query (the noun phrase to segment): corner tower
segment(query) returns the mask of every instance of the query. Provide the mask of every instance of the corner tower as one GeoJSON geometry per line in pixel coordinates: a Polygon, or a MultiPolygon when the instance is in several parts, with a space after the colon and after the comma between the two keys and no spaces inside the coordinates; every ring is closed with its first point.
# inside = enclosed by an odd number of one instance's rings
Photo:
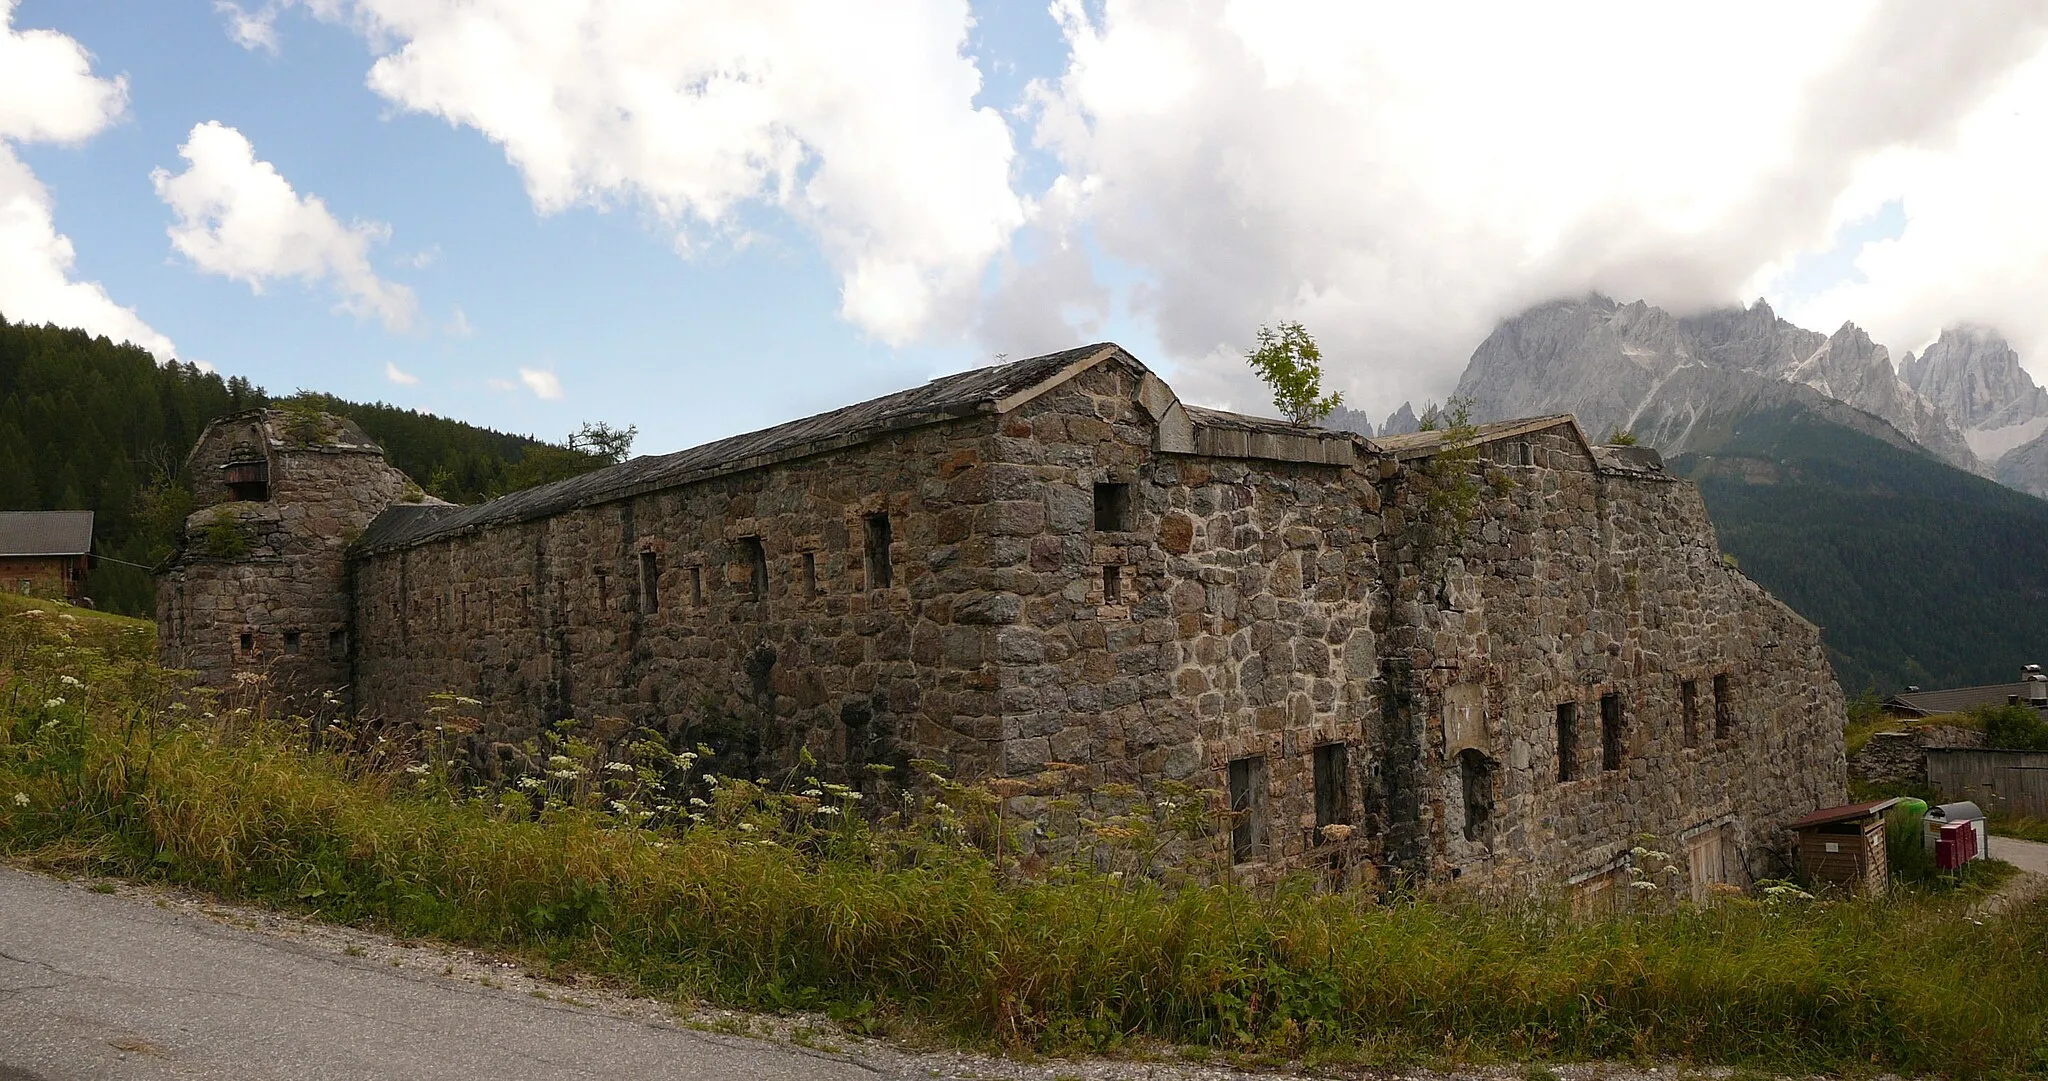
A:
{"type": "Polygon", "coordinates": [[[226,686],[240,673],[260,674],[290,696],[345,690],[351,679],[346,553],[371,519],[392,504],[428,502],[417,485],[386,461],[383,450],[348,419],[310,409],[259,409],[219,418],[207,426],[183,467],[197,509],[185,521],[175,550],[158,575],[158,657],[166,666],[195,670],[203,685],[226,686]]]}

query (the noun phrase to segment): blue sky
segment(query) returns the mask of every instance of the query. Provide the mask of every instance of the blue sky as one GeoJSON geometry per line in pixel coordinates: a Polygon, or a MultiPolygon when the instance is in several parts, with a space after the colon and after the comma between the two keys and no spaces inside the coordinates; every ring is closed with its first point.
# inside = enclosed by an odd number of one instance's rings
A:
{"type": "Polygon", "coordinates": [[[1256,410],[1260,397],[1236,358],[1261,322],[1302,318],[1323,341],[1334,386],[1378,417],[1408,398],[1442,397],[1492,322],[1543,299],[1595,289],[1683,310],[1767,296],[1781,313],[1822,331],[1853,318],[1901,354],[1957,320],[1997,325],[2030,360],[2048,350],[2048,305],[2039,304],[2048,216],[2024,180],[2048,164],[2048,23],[2024,7],[1972,0],[1945,13],[1965,31],[1934,40],[1913,5],[1867,2],[1698,16],[1625,4],[1539,19],[1502,5],[1476,37],[1467,18],[1369,4],[902,0],[855,9],[787,1],[647,7],[590,0],[559,24],[512,0],[14,1],[4,46],[55,64],[35,80],[0,80],[0,150],[27,168],[0,181],[22,217],[0,223],[0,312],[175,343],[176,353],[281,392],[308,387],[558,439],[586,419],[639,425],[641,452],[665,451],[835,406],[989,360],[1100,338],[1124,342],[1197,400],[1256,410]]]}

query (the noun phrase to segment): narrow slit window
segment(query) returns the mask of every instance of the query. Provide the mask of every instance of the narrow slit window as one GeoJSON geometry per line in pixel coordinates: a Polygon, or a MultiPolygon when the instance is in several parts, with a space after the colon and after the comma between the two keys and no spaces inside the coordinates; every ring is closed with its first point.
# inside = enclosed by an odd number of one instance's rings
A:
{"type": "Polygon", "coordinates": [[[1684,680],[1681,684],[1681,702],[1683,745],[1689,748],[1698,746],[1699,722],[1698,686],[1696,680],[1684,680]]]}
{"type": "Polygon", "coordinates": [[[283,633],[283,649],[286,654],[293,655],[299,654],[301,650],[301,632],[297,630],[288,630],[283,633]]]}
{"type": "Polygon", "coordinates": [[[1568,782],[1577,779],[1577,704],[1569,702],[1557,705],[1555,713],[1557,744],[1557,777],[1560,782],[1568,782]]]}
{"type": "Polygon", "coordinates": [[[659,587],[660,571],[658,554],[652,551],[641,551],[639,555],[639,568],[642,612],[653,613],[659,611],[659,587]]]}
{"type": "Polygon", "coordinates": [[[1121,566],[1110,565],[1102,567],[1103,601],[1104,605],[1115,605],[1122,603],[1121,582],[1121,566]]]}
{"type": "Polygon", "coordinates": [[[887,513],[878,513],[865,516],[865,559],[869,589],[879,589],[890,588],[893,582],[892,559],[892,527],[887,513]]]}
{"type": "Polygon", "coordinates": [[[1624,744],[1624,730],[1621,698],[1616,692],[1602,695],[1600,702],[1602,729],[1602,768],[1607,772],[1621,769],[1624,744]]]}
{"type": "Polygon", "coordinates": [[[1094,528],[1098,531],[1127,531],[1131,528],[1130,519],[1131,486],[1127,483],[1096,483],[1093,492],[1094,528]]]}
{"type": "Polygon", "coordinates": [[[1348,825],[1351,817],[1348,778],[1348,746],[1342,742],[1316,746],[1313,751],[1313,780],[1317,831],[1313,840],[1317,845],[1326,840],[1322,827],[1333,825],[1348,825]]]}
{"type": "Polygon", "coordinates": [[[1717,738],[1726,738],[1732,734],[1734,727],[1734,720],[1732,710],[1732,694],[1730,677],[1726,673],[1714,675],[1713,680],[1714,708],[1715,716],[1715,733],[1717,738]]]}
{"type": "Polygon", "coordinates": [[[703,578],[701,566],[691,566],[690,572],[691,598],[693,606],[701,607],[704,603],[703,578]]]}
{"type": "Polygon", "coordinates": [[[740,547],[750,567],[750,587],[752,595],[755,599],[765,599],[768,591],[768,568],[764,545],[759,536],[748,536],[740,539],[740,547]]]}
{"type": "Polygon", "coordinates": [[[254,649],[254,638],[253,633],[247,632],[241,632],[238,643],[240,652],[244,654],[252,653],[254,649]]]}
{"type": "Polygon", "coordinates": [[[1233,862],[1242,863],[1256,858],[1264,848],[1266,832],[1265,814],[1266,764],[1264,756],[1252,756],[1231,761],[1228,766],[1228,783],[1232,820],[1232,846],[1233,862]]]}
{"type": "Polygon", "coordinates": [[[802,564],[803,586],[805,595],[809,597],[816,597],[819,593],[815,553],[805,552],[802,556],[802,564]]]}

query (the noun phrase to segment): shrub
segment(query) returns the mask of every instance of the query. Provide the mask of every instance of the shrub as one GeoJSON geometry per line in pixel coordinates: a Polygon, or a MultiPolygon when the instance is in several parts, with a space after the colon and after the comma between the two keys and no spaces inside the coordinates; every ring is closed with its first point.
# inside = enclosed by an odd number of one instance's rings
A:
{"type": "Polygon", "coordinates": [[[2044,721],[2039,711],[2027,705],[2002,705],[1973,709],[1970,714],[1981,722],[1986,733],[1988,745],[1995,748],[2018,750],[2048,750],[2048,721],[2044,721]]]}
{"type": "Polygon", "coordinates": [[[236,559],[247,555],[251,549],[251,543],[240,521],[232,511],[223,506],[216,509],[206,522],[200,537],[200,547],[205,555],[220,559],[236,559]]]}

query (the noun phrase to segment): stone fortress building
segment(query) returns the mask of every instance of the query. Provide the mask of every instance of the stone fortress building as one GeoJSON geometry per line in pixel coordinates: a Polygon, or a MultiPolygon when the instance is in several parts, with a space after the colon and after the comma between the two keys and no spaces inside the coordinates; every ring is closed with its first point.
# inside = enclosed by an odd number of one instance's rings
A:
{"type": "Polygon", "coordinates": [[[349,695],[356,710],[387,718],[421,717],[431,694],[452,692],[482,700],[483,740],[519,740],[561,720],[614,718],[678,734],[715,727],[765,766],[793,764],[801,751],[855,779],[868,763],[936,758],[964,775],[1025,777],[1070,762],[1107,781],[1179,780],[1229,793],[1234,856],[1248,876],[1339,862],[1383,876],[1575,884],[1594,894],[1627,880],[1631,849],[1648,837],[1671,853],[1696,892],[1782,867],[1783,823],[1843,799],[1842,699],[1816,629],[1723,561],[1696,488],[1666,474],[1653,450],[1592,446],[1568,415],[1377,439],[1190,406],[1122,348],[1096,345],[950,376],[866,403],[463,507],[430,504],[345,421],[295,441],[277,413],[242,414],[209,427],[189,465],[205,500],[159,586],[163,659],[219,683],[246,669],[349,695]],[[225,515],[252,543],[207,547],[225,515]]]}

